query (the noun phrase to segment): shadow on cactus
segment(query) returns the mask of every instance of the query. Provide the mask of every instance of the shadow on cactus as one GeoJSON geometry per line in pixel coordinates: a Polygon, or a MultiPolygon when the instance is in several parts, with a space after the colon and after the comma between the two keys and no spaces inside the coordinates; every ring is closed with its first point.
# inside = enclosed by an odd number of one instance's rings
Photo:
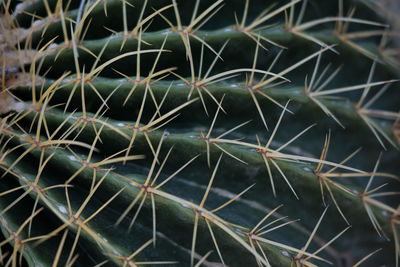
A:
{"type": "Polygon", "coordinates": [[[399,34],[388,18],[369,0],[330,1],[302,0],[277,0],[273,2],[241,0],[200,1],[166,0],[86,0],[77,1],[45,0],[25,1],[3,0],[1,4],[0,181],[0,263],[5,266],[328,266],[399,266],[400,249],[399,236],[400,115],[399,110],[399,51],[395,41],[399,34]]]}

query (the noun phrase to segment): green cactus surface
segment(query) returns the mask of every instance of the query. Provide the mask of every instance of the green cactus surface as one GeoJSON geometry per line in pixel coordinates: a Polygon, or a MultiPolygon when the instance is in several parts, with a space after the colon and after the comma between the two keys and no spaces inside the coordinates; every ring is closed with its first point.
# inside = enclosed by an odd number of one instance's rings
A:
{"type": "Polygon", "coordinates": [[[400,27],[399,4],[395,1],[345,0],[0,0],[0,34],[1,63],[0,123],[0,265],[9,266],[252,266],[400,266],[400,152],[400,27]]]}

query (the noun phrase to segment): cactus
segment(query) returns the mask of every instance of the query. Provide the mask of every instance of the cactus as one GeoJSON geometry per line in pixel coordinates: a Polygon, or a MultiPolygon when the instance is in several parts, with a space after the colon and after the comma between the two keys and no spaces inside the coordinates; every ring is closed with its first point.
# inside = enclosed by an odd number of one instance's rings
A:
{"type": "Polygon", "coordinates": [[[44,0],[25,1],[3,0],[1,21],[2,81],[0,96],[0,262],[6,266],[138,266],[145,265],[192,266],[398,266],[400,257],[399,226],[400,123],[398,81],[400,67],[395,20],[384,14],[369,0],[324,1],[312,0],[265,1],[233,0],[204,1],[156,0],[84,0],[78,1],[44,0]]]}

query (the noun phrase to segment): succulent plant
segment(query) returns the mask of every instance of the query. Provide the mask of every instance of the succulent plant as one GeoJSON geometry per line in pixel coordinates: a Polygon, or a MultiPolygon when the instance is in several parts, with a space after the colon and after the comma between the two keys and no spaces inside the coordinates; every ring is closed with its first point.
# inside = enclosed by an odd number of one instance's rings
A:
{"type": "Polygon", "coordinates": [[[183,266],[399,266],[399,231],[400,221],[399,189],[400,162],[399,63],[398,34],[388,15],[397,12],[383,12],[370,0],[323,1],[313,0],[224,0],[83,0],[79,1],[41,0],[20,1],[1,0],[1,30],[0,153],[0,262],[6,266],[135,266],[148,265],[183,266]]]}

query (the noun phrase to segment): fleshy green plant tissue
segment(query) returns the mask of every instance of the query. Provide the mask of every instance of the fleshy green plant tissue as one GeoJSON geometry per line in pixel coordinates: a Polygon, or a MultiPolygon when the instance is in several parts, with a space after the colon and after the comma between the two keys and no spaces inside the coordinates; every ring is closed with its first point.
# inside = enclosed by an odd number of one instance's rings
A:
{"type": "Polygon", "coordinates": [[[400,69],[399,28],[395,2],[362,0],[217,0],[25,0],[1,0],[0,182],[0,263],[6,266],[134,266],[151,265],[176,266],[399,266],[400,192],[400,107],[400,69]]]}

